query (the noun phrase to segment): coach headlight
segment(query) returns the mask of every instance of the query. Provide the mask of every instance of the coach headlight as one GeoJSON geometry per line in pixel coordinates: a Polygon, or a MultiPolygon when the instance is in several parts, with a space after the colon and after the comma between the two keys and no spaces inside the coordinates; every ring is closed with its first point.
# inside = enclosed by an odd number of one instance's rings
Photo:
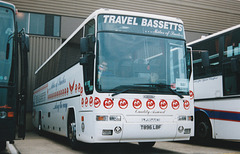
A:
{"type": "Polygon", "coordinates": [[[119,115],[111,115],[109,119],[111,121],[121,121],[121,116],[119,115]]]}
{"type": "Polygon", "coordinates": [[[6,118],[7,114],[5,111],[1,111],[0,114],[0,119],[2,119],[6,118]]]}
{"type": "Polygon", "coordinates": [[[96,117],[96,121],[121,121],[121,116],[119,115],[109,115],[111,116],[103,115],[97,115],[96,117]]]}

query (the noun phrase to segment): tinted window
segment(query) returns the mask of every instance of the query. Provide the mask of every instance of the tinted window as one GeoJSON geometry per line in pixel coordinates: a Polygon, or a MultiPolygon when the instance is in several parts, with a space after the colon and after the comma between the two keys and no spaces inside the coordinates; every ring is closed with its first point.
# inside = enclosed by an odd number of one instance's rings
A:
{"type": "Polygon", "coordinates": [[[59,52],[57,52],[37,74],[36,79],[36,87],[38,87],[52,79],[58,75],[62,73],[68,69],[75,64],[78,63],[81,55],[80,52],[80,38],[83,37],[83,30],[81,30],[61,48],[59,52]]]}
{"type": "Polygon", "coordinates": [[[223,85],[224,91],[223,89],[224,95],[235,95],[240,94],[240,29],[238,29],[229,33],[224,36],[224,50],[223,69],[223,85]]]}
{"type": "Polygon", "coordinates": [[[192,46],[193,50],[193,55],[194,75],[194,79],[197,79],[202,77],[206,77],[218,75],[221,71],[219,56],[219,40],[217,39],[211,39],[197,44],[192,46]]]}
{"type": "Polygon", "coordinates": [[[229,58],[227,57],[239,56],[240,54],[240,29],[237,30],[226,35],[225,34],[224,41],[224,57],[225,57],[229,58]]]}

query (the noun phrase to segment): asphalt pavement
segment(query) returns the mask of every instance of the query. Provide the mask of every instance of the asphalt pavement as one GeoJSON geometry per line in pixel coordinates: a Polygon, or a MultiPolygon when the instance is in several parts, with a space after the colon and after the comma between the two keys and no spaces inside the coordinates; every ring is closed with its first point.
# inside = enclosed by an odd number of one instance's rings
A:
{"type": "Polygon", "coordinates": [[[44,136],[39,136],[37,133],[33,132],[27,132],[24,140],[15,140],[15,142],[13,145],[9,144],[7,144],[7,150],[14,154],[16,153],[19,154],[63,154],[68,154],[77,153],[79,154],[79,151],[73,151],[68,144],[66,138],[48,133],[44,134],[44,136]],[[13,147],[17,150],[15,151],[10,149],[9,146],[15,146],[13,147]],[[55,141],[57,140],[58,142],[55,141]]]}
{"type": "Polygon", "coordinates": [[[202,154],[207,154],[205,153],[214,154],[240,154],[240,142],[236,142],[220,140],[215,140],[210,144],[204,144],[200,145],[192,143],[187,141],[183,142],[157,142],[152,149],[141,149],[137,143],[105,144],[80,144],[79,149],[73,150],[70,146],[66,137],[61,137],[63,136],[56,135],[49,133],[43,133],[43,136],[39,136],[36,132],[27,132],[26,135],[25,140],[15,140],[14,144],[7,143],[7,150],[0,152],[2,154],[46,154],[106,154],[127,154],[125,153],[134,154],[154,154],[158,153],[165,154],[180,154],[184,153],[195,154],[195,153],[202,154]]]}

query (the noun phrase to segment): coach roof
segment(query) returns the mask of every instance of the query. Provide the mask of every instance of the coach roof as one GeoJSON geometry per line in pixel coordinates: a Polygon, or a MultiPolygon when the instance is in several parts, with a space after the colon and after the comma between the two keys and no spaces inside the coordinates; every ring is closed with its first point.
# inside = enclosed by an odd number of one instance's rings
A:
{"type": "Polygon", "coordinates": [[[126,15],[140,17],[144,17],[148,18],[164,20],[178,23],[183,24],[183,21],[181,19],[172,17],[165,16],[159,15],[150,14],[146,13],[142,13],[129,11],[123,11],[121,10],[109,9],[102,8],[95,11],[85,20],[84,21],[71,35],[67,38],[65,42],[63,42],[60,46],[45,62],[36,70],[35,74],[51,59],[63,46],[76,34],[86,23],[95,17],[100,14],[110,14],[115,15],[113,14],[120,15],[126,15]]]}

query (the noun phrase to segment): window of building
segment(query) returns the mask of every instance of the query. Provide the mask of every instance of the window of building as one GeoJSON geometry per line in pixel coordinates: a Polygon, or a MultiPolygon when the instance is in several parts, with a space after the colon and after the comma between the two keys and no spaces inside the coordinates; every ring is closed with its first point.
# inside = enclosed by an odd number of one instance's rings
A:
{"type": "Polygon", "coordinates": [[[61,31],[60,26],[60,16],[54,16],[54,23],[53,36],[60,36],[60,29],[61,31]]]}
{"type": "Polygon", "coordinates": [[[51,36],[60,37],[60,16],[47,14],[31,13],[23,12],[19,12],[17,15],[17,19],[19,32],[23,27],[28,34],[39,35],[51,36]]]}
{"type": "Polygon", "coordinates": [[[29,32],[31,34],[35,34],[44,35],[45,33],[45,25],[44,27],[45,19],[45,15],[41,14],[29,13],[29,19],[28,17],[29,21],[28,20],[29,24],[29,28],[28,26],[29,32]]]}

